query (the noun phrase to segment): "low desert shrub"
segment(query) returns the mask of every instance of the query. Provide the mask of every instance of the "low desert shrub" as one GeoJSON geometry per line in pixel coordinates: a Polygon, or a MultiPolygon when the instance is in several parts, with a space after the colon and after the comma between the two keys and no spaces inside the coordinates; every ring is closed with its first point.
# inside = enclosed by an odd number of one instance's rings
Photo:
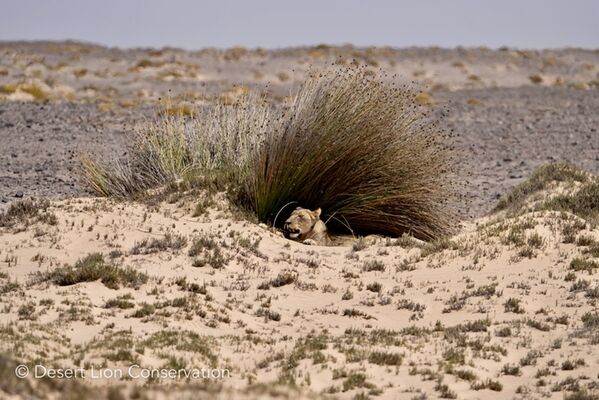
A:
{"type": "Polygon", "coordinates": [[[599,181],[593,180],[582,185],[575,193],[571,194],[558,195],[547,200],[542,206],[543,209],[569,212],[578,216],[589,222],[594,226],[599,222],[599,181]]]}
{"type": "Polygon", "coordinates": [[[398,353],[393,353],[377,351],[373,351],[368,357],[368,362],[378,365],[383,365],[387,366],[392,365],[398,366],[401,365],[403,359],[403,355],[398,353]]]}
{"type": "Polygon", "coordinates": [[[590,273],[594,273],[594,270],[599,268],[599,263],[596,262],[590,259],[586,259],[577,257],[570,262],[569,268],[575,271],[586,271],[590,273]]]}
{"type": "Polygon", "coordinates": [[[142,254],[150,254],[158,252],[170,250],[175,251],[181,249],[187,245],[187,238],[181,235],[167,233],[163,238],[146,238],[140,242],[136,242],[130,253],[135,255],[142,254]]]}
{"type": "Polygon", "coordinates": [[[11,228],[19,224],[24,224],[26,225],[38,222],[50,225],[56,225],[58,222],[56,215],[48,210],[50,206],[50,201],[43,199],[27,199],[11,203],[5,212],[0,213],[0,228],[11,228]]]}
{"type": "Polygon", "coordinates": [[[596,313],[586,312],[581,318],[582,321],[585,328],[590,329],[599,329],[599,313],[595,312],[596,313]]]}
{"type": "Polygon", "coordinates": [[[121,285],[126,287],[137,288],[148,281],[148,277],[145,273],[137,271],[130,267],[123,268],[115,265],[106,263],[103,256],[99,253],[92,253],[77,261],[74,266],[63,266],[47,272],[39,272],[33,281],[42,282],[49,281],[60,286],[68,286],[84,282],[90,282],[99,280],[107,287],[113,289],[119,289],[121,285]]]}
{"type": "Polygon", "coordinates": [[[586,391],[588,390],[585,389],[577,388],[570,394],[565,395],[564,399],[567,400],[599,400],[599,393],[586,391]]]}
{"type": "Polygon", "coordinates": [[[565,162],[557,162],[544,165],[536,169],[528,179],[522,183],[518,185],[509,193],[501,199],[495,208],[495,211],[510,209],[514,210],[520,208],[528,197],[535,193],[547,189],[552,182],[587,182],[588,176],[586,173],[572,164],[565,162]]]}

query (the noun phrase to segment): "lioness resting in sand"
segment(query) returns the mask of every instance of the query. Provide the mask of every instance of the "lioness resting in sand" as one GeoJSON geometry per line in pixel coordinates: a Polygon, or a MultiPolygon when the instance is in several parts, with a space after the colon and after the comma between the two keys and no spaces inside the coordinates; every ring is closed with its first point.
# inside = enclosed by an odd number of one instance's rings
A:
{"type": "Polygon", "coordinates": [[[330,240],[327,233],[327,229],[325,223],[320,220],[321,209],[319,208],[313,211],[299,207],[297,207],[285,222],[283,231],[286,238],[306,244],[311,245],[317,245],[326,246],[330,244],[330,240]]]}

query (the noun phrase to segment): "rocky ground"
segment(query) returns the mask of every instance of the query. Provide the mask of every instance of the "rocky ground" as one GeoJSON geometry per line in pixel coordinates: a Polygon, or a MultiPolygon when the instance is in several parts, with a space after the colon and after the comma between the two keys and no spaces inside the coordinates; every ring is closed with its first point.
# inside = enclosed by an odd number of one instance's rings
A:
{"type": "Polygon", "coordinates": [[[547,398],[596,399],[599,388],[598,311],[599,232],[597,228],[596,178],[582,173],[544,176],[543,185],[499,213],[488,214],[515,185],[525,182],[535,168],[550,161],[567,160],[592,173],[599,173],[598,52],[587,50],[531,51],[472,49],[363,49],[323,46],[275,51],[236,49],[189,52],[176,49],[113,49],[77,43],[0,43],[0,212],[19,199],[41,198],[0,217],[0,398],[386,398],[547,398]],[[92,197],[78,175],[80,153],[88,152],[112,159],[123,155],[132,125],[163,112],[191,113],[216,101],[231,101],[246,91],[267,91],[272,101],[282,101],[313,67],[352,63],[389,71],[389,79],[416,82],[425,94],[419,100],[441,118],[443,127],[456,131],[465,199],[462,204],[463,228],[454,238],[427,244],[406,237],[334,247],[310,247],[286,240],[240,218],[222,198],[204,193],[175,193],[160,204],[126,203],[92,197]],[[223,379],[147,379],[91,378],[91,371],[125,371],[134,364],[144,368],[213,368],[229,370],[231,377],[223,379]],[[87,379],[16,379],[15,366],[19,364],[83,369],[87,379]]]}
{"type": "Polygon", "coordinates": [[[332,64],[354,63],[388,71],[389,79],[412,81],[426,92],[438,113],[446,113],[443,125],[459,134],[456,146],[461,152],[462,173],[468,184],[465,190],[470,216],[480,216],[490,209],[501,194],[524,178],[538,165],[554,160],[568,160],[591,171],[599,172],[599,116],[598,77],[599,53],[585,50],[527,51],[472,49],[367,49],[322,47],[271,51],[237,49],[188,52],[175,49],[121,50],[68,42],[64,43],[0,43],[0,139],[4,145],[0,157],[0,201],[6,203],[18,197],[43,196],[58,198],[88,194],[78,175],[78,155],[83,151],[114,157],[122,153],[132,125],[144,118],[153,118],[160,111],[175,109],[190,112],[199,105],[207,105],[216,100],[231,100],[245,91],[267,91],[274,101],[280,101],[294,89],[309,70],[332,64]]]}

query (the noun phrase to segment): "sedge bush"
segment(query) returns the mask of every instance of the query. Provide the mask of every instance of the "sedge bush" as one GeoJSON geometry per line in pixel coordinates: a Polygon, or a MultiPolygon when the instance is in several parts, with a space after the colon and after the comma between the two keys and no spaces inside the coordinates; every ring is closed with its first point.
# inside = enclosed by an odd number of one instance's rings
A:
{"type": "Polygon", "coordinates": [[[449,204],[454,197],[454,156],[449,135],[442,133],[435,121],[414,100],[418,93],[409,87],[396,85],[387,77],[363,68],[352,67],[311,74],[288,104],[269,105],[263,99],[249,96],[232,105],[218,105],[208,111],[196,113],[190,118],[166,116],[158,122],[137,131],[127,159],[108,165],[86,155],[82,160],[86,179],[92,188],[101,195],[127,197],[158,185],[181,179],[217,182],[228,189],[234,202],[252,212],[263,222],[280,223],[293,208],[290,204],[312,209],[321,208],[323,217],[331,229],[348,230],[359,234],[374,233],[394,235],[409,233],[421,239],[435,239],[451,232],[456,220],[449,204]]]}
{"type": "Polygon", "coordinates": [[[272,222],[279,211],[289,202],[309,208],[321,208],[325,219],[330,218],[330,226],[342,226],[355,232],[397,235],[408,232],[421,239],[432,239],[451,232],[454,220],[446,201],[452,197],[451,175],[454,163],[447,136],[440,133],[435,123],[413,101],[417,93],[407,87],[396,86],[385,81],[384,76],[370,74],[364,69],[335,70],[310,77],[299,90],[288,109],[276,122],[274,129],[268,130],[264,143],[251,164],[245,189],[250,206],[260,220],[272,222]]]}

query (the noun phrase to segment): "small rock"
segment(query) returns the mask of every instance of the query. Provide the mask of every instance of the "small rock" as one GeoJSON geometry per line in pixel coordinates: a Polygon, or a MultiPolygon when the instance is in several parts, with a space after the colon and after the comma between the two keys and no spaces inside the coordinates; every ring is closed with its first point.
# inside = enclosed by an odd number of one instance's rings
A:
{"type": "Polygon", "coordinates": [[[18,191],[15,193],[15,197],[18,198],[23,198],[24,196],[24,195],[23,191],[18,191]]]}

